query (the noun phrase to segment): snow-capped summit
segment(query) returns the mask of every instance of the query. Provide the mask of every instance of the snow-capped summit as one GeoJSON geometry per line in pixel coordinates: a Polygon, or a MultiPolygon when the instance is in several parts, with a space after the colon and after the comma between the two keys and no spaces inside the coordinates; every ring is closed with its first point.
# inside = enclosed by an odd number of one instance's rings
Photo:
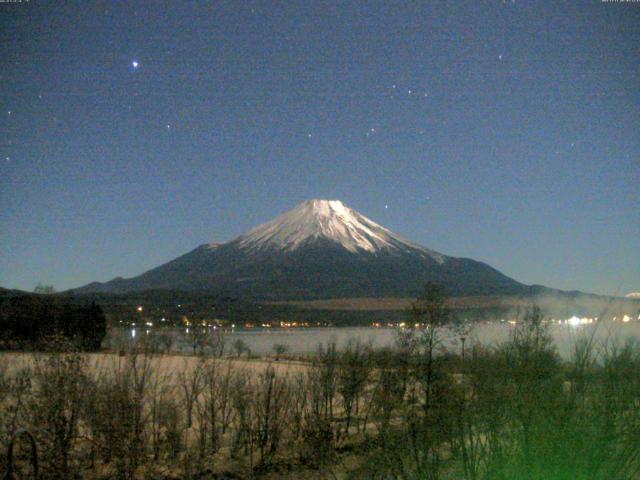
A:
{"type": "Polygon", "coordinates": [[[625,295],[626,298],[636,299],[640,299],[640,292],[631,292],[625,295]]]}
{"type": "Polygon", "coordinates": [[[373,253],[385,250],[389,251],[398,250],[419,250],[440,262],[444,262],[444,256],[407,240],[371,220],[338,200],[326,200],[313,199],[304,202],[273,220],[259,226],[240,237],[240,246],[251,250],[277,248],[291,251],[299,248],[309,241],[320,239],[333,241],[351,252],[366,252],[373,253]]]}

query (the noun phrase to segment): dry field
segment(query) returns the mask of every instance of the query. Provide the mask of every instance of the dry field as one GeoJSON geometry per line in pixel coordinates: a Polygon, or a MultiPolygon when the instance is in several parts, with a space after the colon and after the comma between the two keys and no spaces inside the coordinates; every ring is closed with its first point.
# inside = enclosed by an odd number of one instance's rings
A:
{"type": "MultiPolygon", "coordinates": [[[[348,464],[357,466],[357,456],[342,455],[340,461],[327,467],[316,462],[315,436],[304,439],[305,431],[315,431],[315,420],[308,401],[311,365],[300,362],[273,358],[244,359],[178,355],[95,353],[56,354],[4,352],[0,354],[0,376],[2,380],[0,423],[0,446],[5,449],[12,430],[23,428],[34,433],[47,469],[45,478],[73,472],[85,478],[191,478],[194,474],[201,478],[323,478],[337,476],[348,464]],[[74,434],[68,438],[61,434],[60,424],[74,434]],[[62,455],[60,445],[66,445],[62,455]]],[[[343,409],[336,403],[332,415],[343,415],[343,409]]]]}

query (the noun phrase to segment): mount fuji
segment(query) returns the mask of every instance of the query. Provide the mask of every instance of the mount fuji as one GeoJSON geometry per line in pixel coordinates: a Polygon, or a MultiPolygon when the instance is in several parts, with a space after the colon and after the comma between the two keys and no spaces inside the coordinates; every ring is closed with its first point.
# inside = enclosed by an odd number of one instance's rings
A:
{"type": "Polygon", "coordinates": [[[527,294],[544,287],[527,286],[512,279],[486,264],[471,259],[450,257],[405,239],[336,200],[310,200],[226,243],[218,244],[205,244],[165,264],[130,279],[117,278],[105,283],[95,282],[75,290],[79,293],[128,293],[154,289],[211,292],[250,297],[259,300],[301,300],[362,297],[415,297],[426,281],[442,283],[451,296],[469,295],[527,294]]]}

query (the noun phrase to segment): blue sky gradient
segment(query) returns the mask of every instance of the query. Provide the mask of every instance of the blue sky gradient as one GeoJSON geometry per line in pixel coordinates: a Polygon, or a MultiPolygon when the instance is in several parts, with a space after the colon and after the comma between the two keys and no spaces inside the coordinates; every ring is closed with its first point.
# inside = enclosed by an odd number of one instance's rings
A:
{"type": "Polygon", "coordinates": [[[521,282],[607,294],[622,294],[640,287],[640,3],[524,2],[507,2],[269,2],[213,2],[136,1],[30,2],[0,4],[0,285],[31,290],[39,281],[63,289],[120,276],[134,276],[207,242],[226,241],[310,198],[338,199],[399,234],[442,253],[482,260],[521,282]]]}

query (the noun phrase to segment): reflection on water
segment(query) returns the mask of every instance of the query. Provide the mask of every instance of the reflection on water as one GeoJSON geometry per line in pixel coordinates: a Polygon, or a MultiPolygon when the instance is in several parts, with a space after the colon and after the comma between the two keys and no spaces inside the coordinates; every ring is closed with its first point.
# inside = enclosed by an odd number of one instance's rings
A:
{"type": "MultiPolygon", "coordinates": [[[[274,344],[285,344],[291,354],[302,354],[315,352],[320,344],[335,342],[340,347],[344,346],[349,339],[356,338],[375,347],[392,346],[395,338],[395,330],[391,328],[351,327],[336,328],[257,329],[247,330],[234,329],[221,333],[212,329],[199,332],[219,338],[221,334],[228,352],[232,352],[232,343],[238,338],[242,339],[255,355],[272,354],[274,344]]],[[[614,340],[622,343],[640,338],[640,322],[601,322],[590,324],[565,323],[561,325],[553,324],[549,328],[560,355],[566,358],[570,355],[577,339],[593,337],[597,347],[608,341],[614,340]]],[[[138,330],[136,336],[136,329],[116,329],[109,330],[105,343],[105,347],[116,349],[160,333],[174,337],[170,348],[174,351],[190,351],[193,347],[193,338],[187,329],[138,330]]],[[[486,345],[496,345],[508,339],[510,333],[515,327],[507,322],[487,322],[476,325],[466,339],[467,348],[476,343],[486,345]]],[[[459,343],[453,334],[444,334],[444,347],[453,349],[458,348],[459,343]]]]}

